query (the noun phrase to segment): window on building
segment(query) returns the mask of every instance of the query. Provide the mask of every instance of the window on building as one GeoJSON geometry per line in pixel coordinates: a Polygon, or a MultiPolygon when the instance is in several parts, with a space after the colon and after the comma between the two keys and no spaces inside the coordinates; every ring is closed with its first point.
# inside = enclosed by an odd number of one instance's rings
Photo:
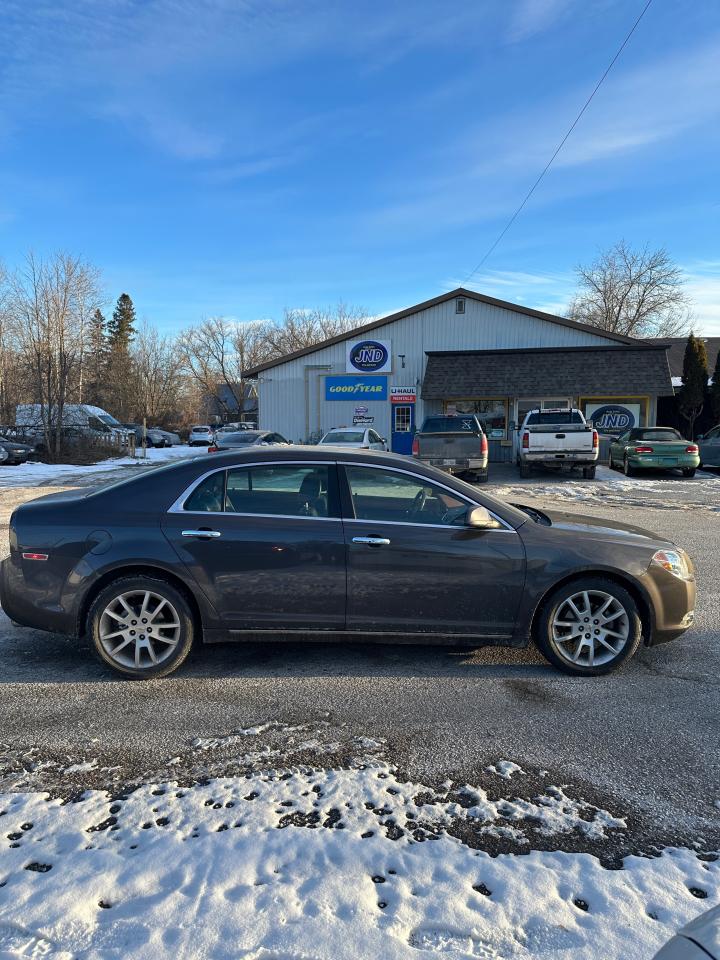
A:
{"type": "Polygon", "coordinates": [[[507,401],[503,399],[470,399],[448,401],[445,405],[445,412],[460,414],[475,414],[480,422],[484,431],[489,439],[501,440],[507,438],[507,401]]]}
{"type": "Polygon", "coordinates": [[[456,298],[455,303],[455,310],[456,314],[465,314],[465,308],[466,302],[465,298],[456,298]]]}

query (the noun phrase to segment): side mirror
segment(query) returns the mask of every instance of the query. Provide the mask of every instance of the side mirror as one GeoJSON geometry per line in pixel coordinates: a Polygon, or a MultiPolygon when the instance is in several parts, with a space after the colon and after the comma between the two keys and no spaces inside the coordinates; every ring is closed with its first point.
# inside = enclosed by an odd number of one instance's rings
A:
{"type": "Polygon", "coordinates": [[[478,529],[494,529],[499,527],[498,521],[494,520],[487,509],[482,506],[476,506],[468,509],[466,516],[466,526],[472,527],[478,529]]]}

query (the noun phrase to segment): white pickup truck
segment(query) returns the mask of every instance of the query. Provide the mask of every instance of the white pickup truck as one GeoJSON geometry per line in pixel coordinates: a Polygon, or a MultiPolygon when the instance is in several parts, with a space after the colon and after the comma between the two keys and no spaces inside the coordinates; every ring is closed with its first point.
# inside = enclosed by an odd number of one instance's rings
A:
{"type": "Polygon", "coordinates": [[[594,479],[599,452],[599,439],[597,431],[586,421],[580,410],[561,408],[557,409],[535,409],[528,412],[519,431],[517,454],[517,461],[522,478],[530,477],[532,465],[581,468],[584,479],[594,479]]]}

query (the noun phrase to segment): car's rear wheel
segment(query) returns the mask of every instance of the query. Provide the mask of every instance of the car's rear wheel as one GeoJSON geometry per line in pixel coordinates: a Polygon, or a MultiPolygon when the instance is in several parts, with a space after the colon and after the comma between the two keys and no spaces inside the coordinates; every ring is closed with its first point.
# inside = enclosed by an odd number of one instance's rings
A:
{"type": "Polygon", "coordinates": [[[623,463],[623,471],[626,477],[631,477],[635,475],[635,470],[629,463],[627,455],[625,455],[623,463]]]}
{"type": "Polygon", "coordinates": [[[682,473],[683,477],[691,478],[695,476],[696,472],[696,468],[683,468],[682,473]]]}
{"type": "Polygon", "coordinates": [[[555,666],[568,674],[591,676],[606,674],[614,670],[635,653],[642,639],[642,624],[637,605],[631,594],[621,585],[605,578],[588,576],[563,585],[547,599],[539,613],[536,632],[536,642],[543,655],[555,666]]]}
{"type": "Polygon", "coordinates": [[[125,677],[137,679],[148,679],[166,676],[178,668],[189,654],[194,638],[194,625],[192,612],[184,595],[168,581],[144,576],[121,577],[103,589],[95,599],[88,614],[88,634],[95,652],[99,659],[125,677]]]}
{"type": "Polygon", "coordinates": [[[520,476],[523,478],[529,478],[531,475],[531,468],[530,464],[525,461],[521,459],[519,462],[520,476]]]}
{"type": "Polygon", "coordinates": [[[583,479],[595,479],[596,473],[596,468],[593,464],[593,466],[583,468],[583,479]]]}

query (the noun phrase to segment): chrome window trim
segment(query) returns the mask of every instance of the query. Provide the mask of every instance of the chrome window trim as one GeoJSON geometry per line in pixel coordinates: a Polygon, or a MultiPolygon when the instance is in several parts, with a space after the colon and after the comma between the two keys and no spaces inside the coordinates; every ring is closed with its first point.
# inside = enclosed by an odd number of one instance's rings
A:
{"type": "Polygon", "coordinates": [[[298,460],[263,460],[245,463],[215,467],[207,471],[191,483],[170,506],[166,512],[175,514],[213,516],[264,516],[277,517],[282,516],[297,519],[306,519],[341,520],[341,517],[329,517],[325,518],[272,514],[242,514],[225,511],[191,511],[183,509],[183,505],[199,485],[214,474],[236,469],[243,469],[260,466],[264,467],[278,465],[294,465],[311,466],[319,464],[327,466],[337,465],[335,460],[314,460],[310,461],[298,460]]]}
{"type": "MultiPolygon", "coordinates": [[[[383,464],[375,464],[350,461],[339,461],[337,466],[356,466],[368,469],[378,469],[407,475],[417,480],[432,484],[446,490],[456,498],[471,506],[482,506],[488,509],[490,516],[501,524],[502,532],[508,532],[517,533],[514,527],[479,501],[474,501],[438,480],[428,478],[413,471],[383,464]]],[[[397,521],[351,518],[345,518],[343,522],[361,522],[366,524],[383,523],[398,525],[437,527],[444,529],[482,529],[449,524],[421,524],[404,521],[397,521]]]]}

